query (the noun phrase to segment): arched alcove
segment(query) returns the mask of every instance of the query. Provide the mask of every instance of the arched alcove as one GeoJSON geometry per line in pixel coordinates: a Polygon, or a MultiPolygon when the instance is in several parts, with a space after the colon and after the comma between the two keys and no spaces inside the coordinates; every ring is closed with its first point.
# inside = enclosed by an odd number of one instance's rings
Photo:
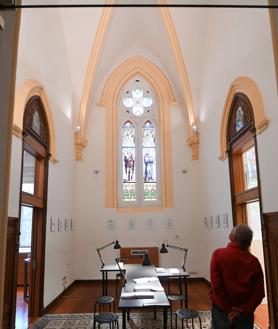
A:
{"type": "MultiPolygon", "coordinates": [[[[171,126],[170,107],[174,100],[174,95],[170,83],[158,67],[148,60],[139,56],[135,56],[118,66],[112,73],[106,82],[98,106],[105,107],[106,113],[106,143],[106,170],[106,207],[111,208],[118,208],[117,195],[118,191],[117,186],[117,142],[115,137],[117,133],[117,115],[118,99],[121,89],[126,83],[130,79],[136,75],[140,75],[151,85],[157,96],[157,101],[159,108],[160,141],[162,146],[160,155],[161,167],[161,206],[157,207],[147,207],[148,211],[160,210],[164,208],[173,206],[172,171],[171,131],[171,126]]],[[[120,209],[123,211],[141,211],[146,209],[143,207],[136,208],[129,207],[120,209]]]]}
{"type": "Polygon", "coordinates": [[[52,114],[47,95],[42,84],[38,81],[29,79],[25,81],[17,88],[15,96],[14,114],[13,127],[13,133],[17,136],[21,138],[22,137],[23,123],[23,118],[25,109],[28,102],[33,96],[39,96],[44,108],[45,113],[49,128],[49,144],[50,142],[49,150],[51,155],[50,160],[53,164],[54,163],[58,162],[56,155],[56,141],[54,125],[52,114]]]}
{"type": "Polygon", "coordinates": [[[268,125],[268,120],[265,115],[264,103],[259,89],[256,84],[251,78],[242,76],[234,80],[231,85],[226,99],[222,116],[220,131],[220,154],[219,159],[223,160],[226,159],[227,137],[227,130],[229,114],[232,102],[236,93],[242,93],[246,95],[250,101],[253,110],[256,132],[257,135],[264,130],[268,125]]]}

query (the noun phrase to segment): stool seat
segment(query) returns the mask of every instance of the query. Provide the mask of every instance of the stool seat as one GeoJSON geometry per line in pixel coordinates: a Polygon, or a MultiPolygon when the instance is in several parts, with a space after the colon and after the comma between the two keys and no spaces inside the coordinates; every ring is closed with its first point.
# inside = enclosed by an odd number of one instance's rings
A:
{"type": "Polygon", "coordinates": [[[191,319],[194,318],[199,317],[199,315],[198,311],[190,309],[178,309],[176,312],[177,316],[181,318],[187,319],[191,319]]]}
{"type": "Polygon", "coordinates": [[[110,304],[114,302],[114,297],[110,296],[100,296],[96,298],[96,303],[99,304],[110,304]]]}
{"type": "Polygon", "coordinates": [[[112,323],[116,321],[117,321],[118,317],[117,314],[110,312],[103,312],[105,313],[100,313],[95,315],[95,321],[99,323],[112,323]]]}
{"type": "Polygon", "coordinates": [[[192,326],[193,329],[194,327],[194,319],[197,318],[198,318],[199,322],[199,328],[201,329],[202,327],[202,322],[198,311],[191,309],[178,309],[176,312],[176,329],[177,327],[177,320],[178,318],[182,320],[182,329],[184,328],[184,320],[186,320],[186,324],[188,327],[188,320],[191,320],[192,326]]]}

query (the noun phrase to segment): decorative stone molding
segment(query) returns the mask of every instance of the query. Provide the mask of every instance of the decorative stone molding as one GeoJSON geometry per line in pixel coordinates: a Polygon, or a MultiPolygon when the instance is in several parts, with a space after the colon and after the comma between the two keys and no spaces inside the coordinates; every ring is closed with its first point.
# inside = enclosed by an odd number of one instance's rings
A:
{"type": "Polygon", "coordinates": [[[187,139],[187,143],[192,149],[192,160],[198,160],[199,158],[199,133],[197,132],[193,132],[191,136],[187,139]]]}
{"type": "Polygon", "coordinates": [[[22,129],[15,124],[13,124],[13,128],[12,133],[19,138],[22,138],[22,129]]]}
{"type": "Polygon", "coordinates": [[[227,156],[226,154],[227,144],[227,129],[229,114],[231,108],[232,102],[236,93],[240,92],[246,95],[251,103],[254,117],[256,132],[257,135],[263,131],[268,125],[269,121],[265,115],[265,110],[262,96],[259,89],[256,84],[255,81],[248,77],[242,76],[234,80],[231,85],[226,99],[222,116],[220,131],[220,155],[218,158],[221,160],[225,160],[227,156]]]}
{"type": "Polygon", "coordinates": [[[86,146],[87,142],[88,141],[79,134],[81,133],[74,133],[75,151],[75,158],[77,161],[81,161],[83,160],[83,156],[82,152],[84,147],[86,146]]]}

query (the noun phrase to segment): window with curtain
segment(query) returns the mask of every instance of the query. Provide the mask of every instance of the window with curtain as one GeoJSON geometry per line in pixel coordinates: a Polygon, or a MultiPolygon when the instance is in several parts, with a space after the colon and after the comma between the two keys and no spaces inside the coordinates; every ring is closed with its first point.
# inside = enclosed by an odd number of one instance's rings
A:
{"type": "Polygon", "coordinates": [[[118,161],[119,175],[119,194],[119,204],[122,206],[139,206],[160,205],[160,187],[159,152],[160,148],[159,141],[158,112],[157,104],[154,92],[142,77],[136,77],[127,82],[122,91],[119,98],[118,116],[119,146],[119,157],[118,161]]]}

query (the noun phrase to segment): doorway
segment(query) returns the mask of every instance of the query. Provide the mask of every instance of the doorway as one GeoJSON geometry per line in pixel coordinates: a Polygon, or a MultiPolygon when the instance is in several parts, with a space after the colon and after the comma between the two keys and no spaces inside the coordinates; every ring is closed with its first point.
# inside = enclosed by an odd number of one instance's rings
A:
{"type": "MultiPolygon", "coordinates": [[[[256,135],[253,112],[251,104],[248,98],[242,93],[237,93],[234,97],[230,111],[228,121],[227,134],[230,175],[232,205],[234,225],[241,224],[246,224],[250,226],[253,232],[253,240],[250,248],[250,252],[259,259],[264,272],[265,282],[266,287],[264,252],[262,234],[262,210],[261,195],[256,135]]],[[[265,297],[260,308],[265,315],[264,316],[268,321],[267,302],[267,298],[265,297]]]]}
{"type": "MultiPolygon", "coordinates": [[[[40,317],[43,313],[43,299],[45,252],[46,218],[47,196],[48,164],[49,154],[48,127],[46,118],[42,103],[38,96],[34,96],[27,103],[24,114],[23,131],[22,165],[21,180],[20,205],[20,228],[18,272],[18,284],[17,305],[18,305],[16,318],[18,319],[18,312],[21,316],[21,322],[28,322],[28,318],[40,317]]],[[[22,325],[18,323],[17,329],[22,325]]]]}

